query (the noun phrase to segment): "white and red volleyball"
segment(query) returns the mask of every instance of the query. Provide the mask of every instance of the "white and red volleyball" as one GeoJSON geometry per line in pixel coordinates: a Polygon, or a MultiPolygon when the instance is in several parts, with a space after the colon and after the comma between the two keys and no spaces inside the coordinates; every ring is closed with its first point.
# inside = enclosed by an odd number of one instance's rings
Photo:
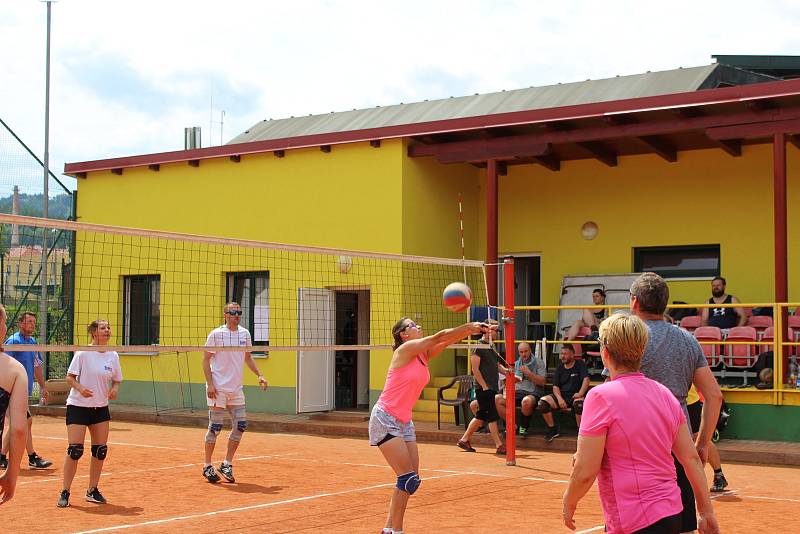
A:
{"type": "Polygon", "coordinates": [[[459,282],[453,282],[444,289],[443,296],[443,303],[446,308],[453,312],[462,312],[470,307],[472,300],[472,293],[470,289],[466,284],[459,282]]]}

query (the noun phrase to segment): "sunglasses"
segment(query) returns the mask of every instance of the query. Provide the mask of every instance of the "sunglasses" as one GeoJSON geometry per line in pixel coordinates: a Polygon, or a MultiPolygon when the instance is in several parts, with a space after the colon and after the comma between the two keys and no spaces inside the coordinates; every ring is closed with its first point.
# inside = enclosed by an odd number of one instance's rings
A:
{"type": "Polygon", "coordinates": [[[415,323],[416,322],[410,321],[412,322],[407,323],[403,330],[410,328],[420,329],[420,326],[415,323]]]}
{"type": "Polygon", "coordinates": [[[236,316],[240,316],[244,313],[243,312],[242,310],[229,310],[225,312],[227,315],[236,316]]]}

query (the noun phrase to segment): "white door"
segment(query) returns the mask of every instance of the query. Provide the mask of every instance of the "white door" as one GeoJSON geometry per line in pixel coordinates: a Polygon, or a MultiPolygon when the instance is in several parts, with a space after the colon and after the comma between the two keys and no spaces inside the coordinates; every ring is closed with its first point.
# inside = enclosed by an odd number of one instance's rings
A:
{"type": "MultiPolygon", "coordinates": [[[[335,353],[330,350],[309,350],[307,351],[298,351],[297,372],[297,413],[334,410],[334,391],[335,353]]],[[[335,338],[335,305],[334,294],[331,290],[311,288],[300,288],[298,296],[298,345],[333,345],[335,338]]]]}

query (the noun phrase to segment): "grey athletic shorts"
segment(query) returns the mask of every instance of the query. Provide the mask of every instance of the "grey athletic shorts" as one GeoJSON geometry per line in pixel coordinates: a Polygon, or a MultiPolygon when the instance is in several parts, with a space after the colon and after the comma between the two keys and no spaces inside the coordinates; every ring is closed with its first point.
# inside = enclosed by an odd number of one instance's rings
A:
{"type": "Polygon", "coordinates": [[[387,412],[377,403],[372,410],[369,422],[369,442],[371,446],[376,446],[386,441],[387,435],[391,434],[393,436],[402,438],[403,441],[410,442],[416,441],[415,427],[413,421],[406,423],[401,422],[395,417],[387,412]]]}

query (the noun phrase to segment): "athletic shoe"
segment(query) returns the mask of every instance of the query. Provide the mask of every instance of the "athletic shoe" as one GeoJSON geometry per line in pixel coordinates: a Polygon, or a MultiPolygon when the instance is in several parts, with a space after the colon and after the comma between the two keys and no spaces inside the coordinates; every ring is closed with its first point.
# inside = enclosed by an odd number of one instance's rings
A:
{"type": "Polygon", "coordinates": [[[206,466],[203,470],[203,475],[209,483],[215,483],[219,482],[220,478],[217,474],[213,466],[206,466]]]}
{"type": "Polygon", "coordinates": [[[520,437],[525,438],[527,437],[528,432],[527,428],[523,427],[520,427],[519,429],[519,433],[520,437]]]}
{"type": "Polygon", "coordinates": [[[709,491],[717,493],[725,491],[728,483],[724,475],[715,475],[713,484],[709,491]]]}
{"type": "Polygon", "coordinates": [[[0,469],[7,469],[8,465],[8,459],[6,455],[0,454],[0,469]]]}
{"type": "Polygon", "coordinates": [[[219,468],[218,471],[227,481],[231,483],[236,482],[233,474],[232,464],[228,464],[222,463],[219,468]]]}
{"type": "Polygon", "coordinates": [[[99,491],[96,487],[86,491],[86,502],[92,502],[102,504],[106,504],[106,500],[99,491]]]}
{"type": "Polygon", "coordinates": [[[47,461],[41,458],[38,454],[34,453],[29,456],[29,467],[33,469],[46,469],[52,465],[52,461],[47,461]]]}
{"type": "Polygon", "coordinates": [[[476,452],[476,448],[475,450],[471,445],[469,441],[463,441],[459,440],[457,444],[458,447],[463,450],[467,452],[476,452]]]}
{"type": "Polygon", "coordinates": [[[507,454],[507,450],[505,444],[501,444],[496,450],[495,454],[499,456],[504,456],[507,454]]]}
{"type": "Polygon", "coordinates": [[[553,427],[548,430],[548,431],[545,437],[546,444],[547,443],[549,443],[553,441],[556,437],[560,436],[560,434],[557,428],[553,427]]]}
{"type": "Polygon", "coordinates": [[[69,506],[69,502],[70,492],[67,490],[62,490],[59,499],[57,503],[57,507],[64,508],[69,506]]]}

